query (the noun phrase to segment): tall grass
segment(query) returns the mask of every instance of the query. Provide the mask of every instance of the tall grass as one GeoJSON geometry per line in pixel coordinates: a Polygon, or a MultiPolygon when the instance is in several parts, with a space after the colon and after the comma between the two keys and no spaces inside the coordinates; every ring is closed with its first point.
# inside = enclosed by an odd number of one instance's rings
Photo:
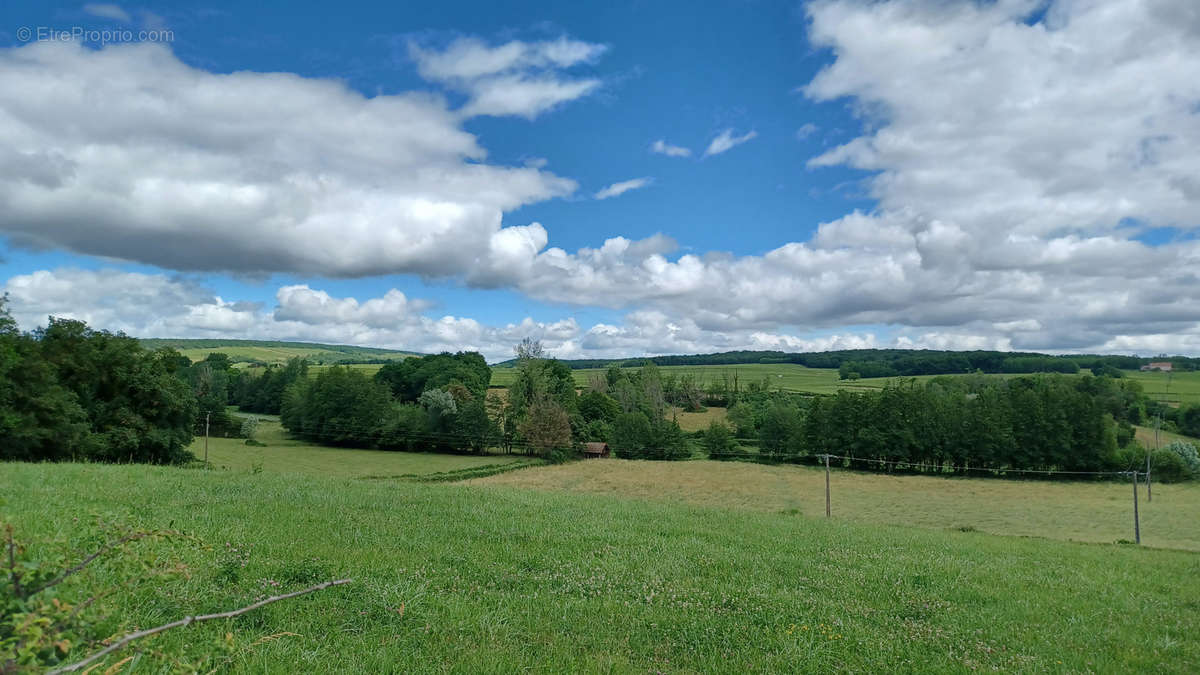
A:
{"type": "MultiPolygon", "coordinates": [[[[480,486],[438,485],[133,466],[7,465],[0,474],[3,515],[25,540],[69,548],[85,541],[92,515],[146,527],[175,527],[216,545],[214,551],[185,543],[141,542],[184,566],[180,581],[137,585],[115,600],[111,631],[153,625],[194,612],[228,609],[260,595],[271,580],[287,591],[313,578],[351,576],[354,584],[264,608],[254,615],[165,633],[143,646],[195,662],[225,660],[238,672],[757,672],[900,671],[1194,672],[1200,660],[1200,557],[1193,553],[871,525],[751,511],[480,486]],[[246,566],[222,575],[221,552],[225,543],[252,545],[246,566]]],[[[114,582],[114,571],[102,565],[65,592],[83,594],[114,582]]]]}

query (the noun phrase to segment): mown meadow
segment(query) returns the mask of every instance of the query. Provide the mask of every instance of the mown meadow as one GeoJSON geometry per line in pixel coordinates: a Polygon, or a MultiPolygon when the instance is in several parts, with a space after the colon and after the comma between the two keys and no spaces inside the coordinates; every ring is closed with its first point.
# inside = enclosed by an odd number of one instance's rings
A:
{"type": "MultiPolygon", "coordinates": [[[[350,448],[335,448],[313,444],[288,437],[276,420],[265,418],[254,435],[258,445],[249,445],[241,438],[208,438],[208,461],[214,469],[225,471],[263,471],[305,474],[315,476],[362,478],[421,476],[486,469],[502,470],[511,464],[524,464],[530,459],[520,455],[491,454],[487,455],[463,455],[399,452],[350,448]]],[[[201,460],[205,457],[205,439],[201,437],[194,440],[189,450],[201,460]]]]}
{"type": "MultiPolygon", "coordinates": [[[[97,627],[105,635],[161,623],[190,613],[231,609],[256,598],[331,578],[352,577],[353,583],[269,606],[245,616],[177,629],[145,640],[143,654],[122,664],[121,672],[149,672],[170,664],[241,672],[823,672],[832,671],[948,672],[969,669],[1062,672],[1194,672],[1200,661],[1200,555],[1117,544],[1098,545],[899,526],[886,527],[788,514],[480,485],[438,485],[282,474],[135,466],[12,464],[0,474],[4,517],[34,552],[93,547],[95,519],[148,528],[174,528],[191,538],[134,541],[128,547],[175,570],[172,577],[137,581],[99,603],[114,613],[97,627]]],[[[77,599],[122,582],[132,570],[115,563],[95,566],[62,586],[60,596],[77,599]]],[[[108,657],[100,671],[131,655],[131,651],[108,657]]]]}
{"type": "MultiPolygon", "coordinates": [[[[1111,543],[1134,538],[1132,487],[1128,481],[1059,481],[890,475],[833,468],[831,475],[832,515],[839,520],[882,525],[911,526],[1074,541],[1111,543]]],[[[825,514],[825,470],[817,467],[699,460],[673,463],[631,460],[603,460],[535,468],[472,480],[471,484],[508,486],[561,493],[632,497],[661,502],[740,509],[823,518],[825,514]]],[[[1153,502],[1147,502],[1142,484],[1140,514],[1142,545],[1200,551],[1200,483],[1154,485],[1153,502]]]]}

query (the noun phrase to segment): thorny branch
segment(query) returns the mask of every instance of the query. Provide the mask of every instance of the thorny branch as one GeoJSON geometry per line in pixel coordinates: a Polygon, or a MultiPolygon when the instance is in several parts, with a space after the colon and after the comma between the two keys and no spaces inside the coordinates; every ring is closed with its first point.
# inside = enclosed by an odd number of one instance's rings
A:
{"type": "Polygon", "coordinates": [[[227,618],[232,618],[275,602],[303,595],[335,586],[350,583],[352,579],[341,579],[326,582],[293,592],[269,597],[242,608],[225,612],[205,615],[191,616],[152,628],[128,634],[97,653],[73,664],[50,671],[46,675],[56,675],[78,670],[122,648],[133,641],[174,628],[186,626],[198,622],[227,618]]]}

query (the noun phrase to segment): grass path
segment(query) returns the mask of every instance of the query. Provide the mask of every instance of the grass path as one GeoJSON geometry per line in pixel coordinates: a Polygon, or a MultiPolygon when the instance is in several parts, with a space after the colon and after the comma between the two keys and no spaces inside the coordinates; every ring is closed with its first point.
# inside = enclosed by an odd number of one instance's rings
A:
{"type": "MultiPolygon", "coordinates": [[[[832,508],[836,519],[867,523],[917,526],[941,529],[968,528],[998,534],[1108,543],[1133,538],[1132,487],[1125,483],[1061,482],[895,476],[835,470],[831,478],[832,508]]],[[[548,491],[631,497],[659,501],[824,517],[824,471],[818,468],[714,461],[659,462],[610,459],[535,468],[469,481],[481,485],[501,485],[548,491]]],[[[1142,538],[1144,545],[1200,551],[1200,483],[1155,486],[1153,503],[1140,502],[1142,538]]]]}

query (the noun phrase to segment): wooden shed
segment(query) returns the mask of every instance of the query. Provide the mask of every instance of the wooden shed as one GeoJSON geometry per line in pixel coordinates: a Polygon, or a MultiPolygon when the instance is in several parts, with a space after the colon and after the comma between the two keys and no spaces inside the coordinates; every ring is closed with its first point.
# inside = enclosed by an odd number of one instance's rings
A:
{"type": "Polygon", "coordinates": [[[584,444],[583,453],[585,458],[605,458],[610,457],[610,449],[608,444],[603,442],[588,442],[584,444]]]}

